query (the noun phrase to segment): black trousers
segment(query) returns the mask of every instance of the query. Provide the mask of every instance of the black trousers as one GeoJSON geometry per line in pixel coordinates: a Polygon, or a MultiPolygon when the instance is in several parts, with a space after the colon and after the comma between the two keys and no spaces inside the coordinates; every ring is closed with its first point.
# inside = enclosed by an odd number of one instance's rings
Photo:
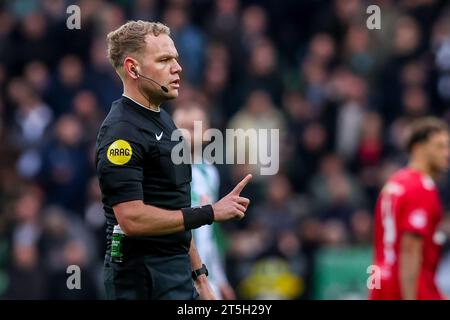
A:
{"type": "Polygon", "coordinates": [[[108,256],[105,257],[104,268],[104,281],[107,299],[148,300],[148,299],[161,300],[193,300],[198,298],[198,294],[195,288],[191,275],[191,271],[190,262],[188,254],[170,256],[152,256],[148,255],[132,258],[120,263],[111,262],[108,256]]]}

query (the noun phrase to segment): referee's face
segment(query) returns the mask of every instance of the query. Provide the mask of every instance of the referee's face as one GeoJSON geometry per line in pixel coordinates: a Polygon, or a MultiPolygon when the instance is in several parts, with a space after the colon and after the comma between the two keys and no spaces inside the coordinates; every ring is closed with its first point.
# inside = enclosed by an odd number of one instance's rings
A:
{"type": "Polygon", "coordinates": [[[144,89],[149,96],[157,97],[163,100],[172,99],[177,97],[179,93],[180,81],[180,74],[182,70],[178,60],[179,57],[173,41],[168,35],[162,34],[155,36],[149,33],[146,37],[146,46],[140,62],[140,73],[143,75],[151,78],[168,89],[167,93],[163,92],[159,86],[149,81],[141,82],[144,89]]]}

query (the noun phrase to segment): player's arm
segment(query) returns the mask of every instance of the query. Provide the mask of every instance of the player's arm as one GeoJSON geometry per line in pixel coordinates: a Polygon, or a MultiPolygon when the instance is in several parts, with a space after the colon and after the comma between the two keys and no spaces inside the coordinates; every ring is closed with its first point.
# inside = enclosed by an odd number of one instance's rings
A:
{"type": "Polygon", "coordinates": [[[408,300],[413,300],[417,299],[417,291],[418,279],[422,263],[422,256],[423,238],[418,234],[406,232],[402,234],[400,241],[399,266],[400,286],[403,299],[408,300]]]}
{"type": "MultiPolygon", "coordinates": [[[[210,286],[206,275],[203,274],[197,277],[195,281],[195,285],[200,297],[200,299],[205,300],[217,300],[210,286]]],[[[194,239],[192,237],[189,253],[190,261],[192,270],[196,270],[202,268],[202,262],[198,252],[195,245],[194,239]]]]}
{"type": "Polygon", "coordinates": [[[429,193],[421,186],[409,188],[404,196],[398,222],[399,226],[399,250],[398,254],[399,264],[399,275],[400,287],[403,299],[418,299],[419,293],[418,280],[422,269],[424,240],[426,236],[433,232],[432,221],[432,216],[434,208],[434,200],[430,198],[429,193]]]}
{"type": "Polygon", "coordinates": [[[131,236],[153,236],[169,234],[184,230],[189,230],[197,228],[202,225],[216,221],[226,221],[232,219],[242,219],[249,203],[249,199],[240,196],[239,194],[252,177],[251,175],[247,175],[230,193],[211,206],[213,214],[211,218],[206,217],[209,214],[200,209],[174,210],[167,210],[150,205],[144,204],[143,200],[134,200],[121,202],[114,205],[113,208],[116,218],[125,234],[131,236]]]}

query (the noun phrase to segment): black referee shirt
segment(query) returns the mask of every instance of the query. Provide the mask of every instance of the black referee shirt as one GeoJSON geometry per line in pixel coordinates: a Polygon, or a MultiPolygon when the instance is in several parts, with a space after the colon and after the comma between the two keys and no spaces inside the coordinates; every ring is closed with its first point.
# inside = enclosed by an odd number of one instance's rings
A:
{"type": "MultiPolygon", "coordinates": [[[[113,227],[117,222],[112,207],[119,203],[134,200],[142,200],[144,203],[166,209],[173,210],[191,206],[190,190],[191,174],[191,166],[187,164],[175,165],[171,160],[172,148],[180,141],[171,141],[171,136],[176,127],[169,114],[161,108],[159,112],[151,111],[124,96],[114,102],[98,133],[96,147],[96,164],[101,190],[107,224],[107,255],[109,255],[113,227]]],[[[191,238],[191,231],[177,233],[161,236],[135,237],[126,237],[123,246],[124,255],[135,256],[146,254],[165,255],[172,255],[188,252],[191,238]]]]}

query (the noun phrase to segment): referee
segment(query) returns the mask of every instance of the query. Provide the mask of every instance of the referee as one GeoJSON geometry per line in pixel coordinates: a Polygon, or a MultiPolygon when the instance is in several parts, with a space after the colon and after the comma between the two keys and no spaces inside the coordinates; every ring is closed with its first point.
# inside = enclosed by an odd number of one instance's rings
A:
{"type": "Polygon", "coordinates": [[[122,80],[124,89],[122,97],[114,102],[98,133],[96,148],[96,163],[107,224],[107,247],[104,265],[104,279],[107,299],[216,299],[207,280],[207,266],[203,265],[192,240],[191,230],[216,221],[224,221],[243,218],[250,200],[239,195],[252,176],[248,174],[229,194],[212,205],[190,208],[191,200],[190,196],[191,166],[187,164],[175,165],[171,160],[171,150],[179,142],[169,139],[176,128],[169,114],[160,108],[161,102],[178,97],[181,67],[178,61],[178,54],[170,35],[170,28],[160,23],[140,21],[127,22],[107,36],[109,60],[122,80]]]}

